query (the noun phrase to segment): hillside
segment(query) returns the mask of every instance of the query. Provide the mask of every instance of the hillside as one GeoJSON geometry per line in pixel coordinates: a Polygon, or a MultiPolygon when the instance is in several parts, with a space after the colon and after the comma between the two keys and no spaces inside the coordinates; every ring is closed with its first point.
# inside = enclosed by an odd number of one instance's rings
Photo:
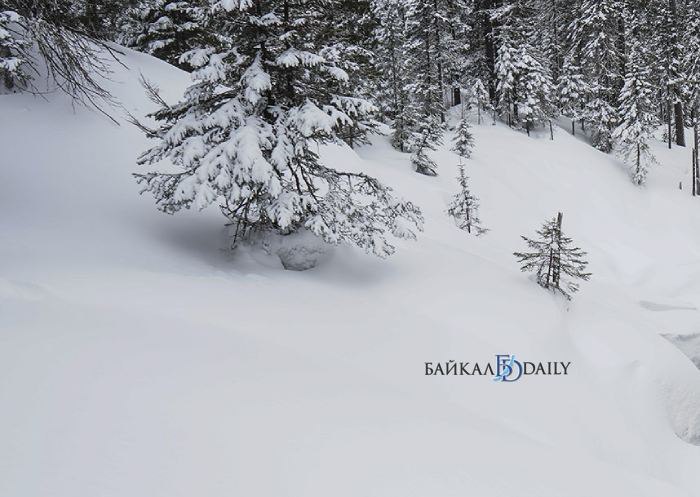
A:
{"type": "MultiPolygon", "coordinates": [[[[0,141],[0,323],[0,495],[78,497],[361,496],[593,496],[700,496],[700,370],[662,334],[694,334],[700,325],[700,201],[687,192],[690,150],[653,145],[659,161],[644,187],[633,186],[623,165],[561,129],[529,137],[502,124],[473,125],[477,148],[467,167],[488,233],[476,239],[457,229],[444,211],[456,188],[456,157],[446,144],[434,153],[440,175],[432,179],[412,172],[408,156],[392,149],[385,135],[355,150],[331,145],[321,148],[323,162],[339,169],[363,171],[384,181],[423,209],[426,229],[415,242],[401,241],[395,256],[383,261],[350,247],[338,247],[317,267],[305,272],[284,271],[277,257],[256,249],[228,250],[223,217],[216,209],[168,216],[158,212],[131,177],[147,139],[121,116],[119,126],[55,93],[45,99],[24,95],[0,95],[0,141]],[[558,210],[564,212],[564,230],[587,252],[593,277],[570,304],[544,291],[520,271],[512,253],[558,210]],[[424,362],[491,361],[495,354],[514,354],[528,361],[572,361],[568,376],[529,377],[509,385],[495,383],[488,377],[426,376],[424,362]]],[[[124,68],[114,63],[111,88],[126,110],[140,117],[152,108],[138,82],[141,73],[160,87],[168,100],[175,101],[188,81],[187,74],[146,55],[126,51],[124,68]]]]}

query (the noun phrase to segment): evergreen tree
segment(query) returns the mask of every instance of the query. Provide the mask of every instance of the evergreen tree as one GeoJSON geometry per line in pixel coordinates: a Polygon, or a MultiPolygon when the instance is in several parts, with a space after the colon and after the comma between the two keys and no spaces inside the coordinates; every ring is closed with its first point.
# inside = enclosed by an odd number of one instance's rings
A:
{"type": "Polygon", "coordinates": [[[668,144],[670,149],[675,134],[676,143],[681,146],[685,146],[684,123],[684,117],[682,99],[682,90],[686,75],[683,73],[681,37],[679,31],[679,15],[675,0],[658,0],[647,5],[636,5],[628,6],[628,10],[632,11],[628,16],[637,26],[638,31],[648,26],[652,26],[653,31],[643,33],[644,42],[640,43],[644,49],[655,53],[658,63],[659,86],[663,97],[665,118],[667,126],[668,144]],[[641,25],[633,18],[640,17],[644,19],[645,24],[641,25]],[[672,128],[675,120],[675,130],[672,128]]]}
{"type": "Polygon", "coordinates": [[[323,26],[318,36],[323,40],[323,47],[319,53],[326,61],[345,71],[349,77],[337,88],[339,93],[354,95],[359,98],[346,98],[338,102],[344,112],[352,118],[352,122],[342,123],[336,133],[338,137],[350,146],[369,143],[368,135],[375,133],[379,123],[375,119],[379,114],[379,108],[371,102],[376,95],[375,91],[379,77],[376,58],[376,44],[372,37],[378,25],[372,15],[369,0],[336,0],[325,4],[320,4],[325,17],[334,21],[323,26]]]}
{"type": "Polygon", "coordinates": [[[480,78],[476,78],[470,89],[469,95],[469,101],[470,107],[476,108],[477,112],[477,123],[481,125],[481,112],[488,109],[489,101],[489,93],[480,78]]]}
{"type": "Polygon", "coordinates": [[[411,161],[416,171],[422,174],[433,176],[437,174],[435,162],[427,155],[427,151],[434,150],[441,142],[444,120],[443,85],[444,57],[442,44],[443,27],[439,17],[441,13],[439,8],[444,1],[422,0],[408,0],[406,4],[406,66],[408,78],[404,88],[410,99],[405,109],[405,121],[408,131],[407,149],[412,152],[411,161]]]}
{"type": "Polygon", "coordinates": [[[694,108],[700,98],[700,6],[697,2],[693,2],[687,12],[686,17],[685,29],[683,30],[682,45],[683,49],[681,58],[682,72],[685,76],[682,82],[682,91],[685,101],[689,103],[691,108],[694,108]]]}
{"type": "Polygon", "coordinates": [[[512,0],[494,12],[493,19],[499,22],[497,33],[498,44],[495,68],[498,81],[497,88],[500,112],[507,117],[509,125],[517,124],[523,126],[528,133],[535,126],[549,121],[553,116],[553,107],[550,99],[553,92],[551,77],[547,68],[542,62],[543,57],[539,49],[533,44],[534,36],[532,29],[532,22],[534,18],[534,11],[528,0],[512,0]]]}
{"type": "Polygon", "coordinates": [[[543,64],[548,68],[552,75],[553,84],[558,86],[566,55],[569,49],[567,38],[568,29],[576,10],[576,2],[569,0],[533,0],[536,13],[533,21],[536,28],[534,32],[537,46],[542,47],[544,58],[543,64]]]}
{"type": "Polygon", "coordinates": [[[522,236],[531,252],[515,252],[514,254],[522,265],[521,272],[535,272],[538,284],[546,289],[560,293],[570,300],[573,293],[578,292],[578,283],[574,280],[588,280],[592,274],[585,272],[587,263],[584,259],[586,253],[579,248],[571,247],[572,239],[564,235],[562,231],[562,213],[558,213],[557,217],[544,223],[541,229],[537,231],[538,239],[532,239],[522,236]]]}
{"type": "Polygon", "coordinates": [[[569,55],[564,61],[557,88],[557,96],[558,106],[563,115],[570,118],[572,122],[572,134],[575,134],[575,121],[582,119],[583,115],[582,109],[584,105],[587,92],[586,84],[580,69],[569,55]]]}
{"type": "Polygon", "coordinates": [[[494,23],[492,19],[493,10],[499,0],[473,0],[471,8],[471,13],[463,23],[468,27],[464,44],[466,50],[465,61],[468,65],[468,74],[473,78],[480,79],[487,89],[489,96],[489,103],[496,100],[495,46],[494,23]]]}
{"type": "Polygon", "coordinates": [[[585,82],[589,95],[588,102],[583,112],[585,122],[590,124],[592,142],[595,147],[604,152],[610,152],[613,147],[612,131],[615,126],[615,109],[618,95],[623,83],[624,50],[620,45],[620,33],[622,5],[621,0],[583,0],[577,16],[571,23],[571,56],[580,57],[581,74],[585,75],[585,82]]]}
{"type": "Polygon", "coordinates": [[[407,0],[406,5],[406,34],[407,38],[406,55],[406,66],[410,77],[406,88],[412,95],[414,111],[421,118],[437,116],[444,122],[443,88],[444,84],[444,68],[443,37],[442,24],[439,20],[442,13],[439,8],[443,2],[431,0],[407,0]]]}
{"type": "Polygon", "coordinates": [[[433,159],[428,156],[428,152],[436,150],[438,145],[442,144],[443,127],[438,116],[424,116],[417,124],[418,128],[411,131],[408,141],[409,148],[413,151],[411,158],[411,162],[416,172],[429,176],[437,176],[437,165],[433,159]]]}
{"type": "Polygon", "coordinates": [[[104,88],[104,81],[110,71],[106,58],[111,57],[117,60],[117,54],[111,45],[92,35],[85,25],[84,3],[70,0],[0,0],[0,31],[2,39],[0,43],[0,55],[4,84],[31,91],[46,91],[37,87],[33,75],[42,75],[51,88],[60,90],[72,97],[75,102],[93,107],[105,113],[102,105],[112,103],[111,94],[104,88]],[[21,86],[16,86],[16,82],[22,82],[21,86]],[[15,74],[10,76],[10,69],[15,74]]]}
{"type": "Polygon", "coordinates": [[[375,0],[372,7],[373,14],[377,20],[375,35],[377,41],[376,54],[376,61],[380,71],[380,75],[377,80],[378,92],[377,99],[381,112],[393,121],[392,145],[402,151],[408,151],[408,144],[410,131],[409,126],[408,106],[409,96],[406,88],[408,83],[406,61],[406,16],[404,3],[400,0],[375,0]]]}
{"type": "Polygon", "coordinates": [[[474,145],[474,139],[471,131],[471,127],[466,117],[463,117],[460,121],[454,137],[452,150],[461,157],[466,158],[470,158],[474,145]]]}
{"type": "Polygon", "coordinates": [[[471,194],[464,166],[460,163],[459,167],[458,182],[461,190],[455,195],[448,207],[448,215],[452,217],[459,228],[477,236],[481,235],[487,231],[481,224],[478,214],[479,205],[478,198],[471,194]]]}
{"type": "Polygon", "coordinates": [[[650,73],[648,61],[644,58],[644,52],[641,42],[635,35],[632,29],[628,29],[628,38],[630,45],[630,52],[626,66],[627,72],[625,76],[623,89],[620,95],[619,114],[619,126],[614,130],[613,137],[617,143],[624,160],[634,168],[632,178],[634,183],[640,185],[644,183],[646,178],[649,166],[656,161],[648,145],[657,123],[653,110],[653,88],[650,82],[650,73]]]}
{"type": "Polygon", "coordinates": [[[682,39],[682,44],[683,48],[681,61],[683,74],[685,75],[681,89],[686,105],[691,111],[691,122],[694,131],[693,148],[697,150],[700,145],[700,127],[699,123],[700,113],[700,6],[697,1],[691,2],[685,16],[685,24],[682,39]]]}
{"type": "Polygon", "coordinates": [[[205,14],[206,10],[204,5],[197,1],[169,0],[144,0],[132,9],[129,16],[130,21],[124,28],[125,32],[120,41],[126,45],[135,49],[152,55],[188,71],[193,68],[181,60],[182,55],[193,49],[213,44],[213,36],[207,33],[205,14]]]}
{"type": "MultiPolygon", "coordinates": [[[[330,3],[324,0],[291,3],[286,0],[257,1],[240,0],[217,3],[212,15],[232,44],[222,50],[212,47],[187,52],[183,59],[197,69],[193,73],[195,83],[186,90],[183,101],[170,107],[152,91],[153,98],[161,102],[161,109],[152,115],[161,126],[148,132],[159,141],[139,159],[140,164],[153,164],[167,158],[179,168],[178,172],[154,172],[136,175],[144,190],[153,194],[159,209],[170,214],[189,207],[201,209],[220,200],[222,211],[234,226],[236,239],[253,231],[273,231],[284,234],[305,228],[329,243],[349,242],[382,257],[394,252],[390,237],[413,238],[422,224],[421,212],[414,204],[394,198],[390,189],[368,175],[339,171],[320,162],[315,145],[335,139],[340,125],[352,123],[354,118],[345,112],[347,101],[357,96],[338,92],[347,88],[348,72],[321,55],[328,44],[323,26],[330,3]]],[[[353,105],[356,112],[362,112],[363,105],[353,105]]]]}
{"type": "Polygon", "coordinates": [[[457,80],[461,58],[456,56],[460,53],[457,34],[463,31],[462,23],[454,21],[462,18],[469,12],[467,4],[462,0],[408,0],[404,3],[406,7],[406,34],[405,57],[406,82],[404,90],[409,97],[403,116],[403,123],[408,131],[406,144],[409,151],[413,152],[411,160],[417,172],[428,175],[436,175],[436,164],[426,153],[440,144],[445,121],[445,105],[446,79],[457,80]]]}
{"type": "Polygon", "coordinates": [[[0,11],[0,80],[6,89],[10,90],[14,89],[17,84],[22,84],[27,80],[22,67],[25,62],[22,54],[26,44],[22,36],[21,31],[17,23],[20,21],[20,16],[14,11],[6,10],[8,11],[0,11]]]}
{"type": "Polygon", "coordinates": [[[137,0],[79,0],[74,2],[75,6],[76,15],[84,27],[85,30],[91,37],[106,40],[110,40],[118,42],[122,40],[122,30],[125,28],[128,17],[137,3],[137,0]]]}

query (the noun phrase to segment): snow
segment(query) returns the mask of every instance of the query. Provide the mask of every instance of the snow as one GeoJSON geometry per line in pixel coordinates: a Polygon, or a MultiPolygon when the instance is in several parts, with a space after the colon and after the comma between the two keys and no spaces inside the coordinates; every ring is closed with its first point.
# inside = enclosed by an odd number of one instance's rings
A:
{"type": "MultiPolygon", "coordinates": [[[[432,154],[440,175],[433,179],[410,171],[410,157],[393,150],[384,136],[359,149],[327,145],[319,150],[327,166],[373,174],[424,209],[425,230],[416,241],[398,241],[396,255],[384,261],[347,247],[337,247],[309,271],[284,271],[278,257],[257,247],[228,252],[223,218],[215,207],[171,216],[160,214],[131,178],[137,156],[149,145],[139,130],[123,121],[120,126],[53,93],[45,99],[22,95],[1,95],[0,228],[0,494],[15,497],[97,495],[103,497],[278,496],[502,496],[700,496],[700,434],[700,371],[662,333],[697,334],[700,302],[700,200],[689,196],[690,150],[653,145],[660,165],[650,169],[647,187],[634,187],[623,164],[559,128],[550,142],[547,130],[530,136],[489,122],[472,126],[476,147],[466,166],[487,235],[473,238],[455,227],[445,210],[456,189],[457,158],[447,143],[432,154]],[[523,249],[521,235],[529,235],[558,211],[564,212],[564,232],[589,254],[591,276],[570,304],[542,290],[520,271],[512,252],[523,249]],[[424,376],[425,361],[488,361],[503,352],[532,360],[572,361],[569,376],[527,378],[513,384],[498,384],[487,377],[424,376]]],[[[127,50],[124,59],[129,71],[115,64],[109,85],[128,111],[140,117],[153,108],[138,83],[141,72],[173,103],[188,83],[188,76],[162,62],[127,50]]]]}

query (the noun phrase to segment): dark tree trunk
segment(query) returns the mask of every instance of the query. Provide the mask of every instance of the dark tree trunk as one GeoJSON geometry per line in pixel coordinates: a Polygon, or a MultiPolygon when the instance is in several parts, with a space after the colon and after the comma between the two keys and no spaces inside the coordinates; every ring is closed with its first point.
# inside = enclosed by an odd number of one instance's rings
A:
{"type": "Polygon", "coordinates": [[[671,149],[672,147],[672,134],[673,136],[672,129],[672,111],[671,96],[670,94],[671,90],[669,87],[669,92],[667,104],[666,114],[667,124],[668,144],[668,148],[671,149]]]}
{"type": "Polygon", "coordinates": [[[698,125],[698,105],[696,101],[691,112],[691,116],[693,127],[693,140],[694,144],[692,169],[693,173],[692,178],[692,190],[693,196],[697,196],[700,192],[698,191],[700,184],[700,173],[698,161],[698,148],[700,144],[700,131],[698,125]]]}
{"type": "MultiPolygon", "coordinates": [[[[441,35],[437,19],[438,19],[437,12],[439,12],[438,0],[434,0],[433,4],[435,9],[434,14],[434,22],[433,24],[435,32],[435,44],[437,60],[437,81],[439,90],[441,107],[442,109],[444,106],[445,95],[444,86],[444,80],[442,58],[441,35]]],[[[446,122],[445,112],[440,112],[440,118],[442,123],[446,122]]]]}
{"type": "MultiPolygon", "coordinates": [[[[685,146],[684,120],[683,109],[677,85],[674,89],[674,93],[676,100],[674,104],[676,144],[680,146],[685,146]]],[[[677,48],[678,22],[676,0],[669,0],[669,8],[673,30],[672,42],[674,58],[678,59],[680,55],[677,48]]]]}
{"type": "Polygon", "coordinates": [[[489,74],[488,83],[488,88],[490,101],[493,102],[496,100],[496,88],[495,84],[496,78],[495,64],[496,54],[496,49],[494,41],[494,26],[492,21],[488,12],[492,8],[496,7],[498,2],[495,0],[484,0],[482,5],[485,13],[483,25],[484,29],[484,44],[486,60],[489,74]]]}
{"type": "Polygon", "coordinates": [[[685,147],[686,143],[685,141],[684,124],[684,116],[682,104],[681,102],[677,102],[674,104],[675,122],[676,145],[685,147]]]}

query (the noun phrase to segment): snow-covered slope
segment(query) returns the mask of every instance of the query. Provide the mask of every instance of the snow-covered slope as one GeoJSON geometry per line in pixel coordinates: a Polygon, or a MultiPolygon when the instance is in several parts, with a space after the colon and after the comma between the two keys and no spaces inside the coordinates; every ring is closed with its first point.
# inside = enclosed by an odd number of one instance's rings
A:
{"type": "MultiPolygon", "coordinates": [[[[660,334],[697,334],[700,320],[700,203],[677,185],[686,181],[690,150],[655,148],[662,164],[651,172],[648,187],[634,188],[621,164],[558,128],[554,142],[545,134],[529,138],[502,125],[474,125],[477,148],[467,167],[489,234],[475,239],[456,229],[444,211],[454,190],[457,159],[447,146],[435,153],[441,175],[434,179],[412,173],[407,156],[392,150],[384,136],[357,150],[326,146],[321,155],[333,167],[363,170],[384,180],[423,208],[427,227],[417,242],[400,242],[396,255],[385,262],[343,246],[320,266],[307,272],[284,271],[277,260],[250,249],[229,253],[221,215],[214,210],[171,217],[158,213],[131,178],[137,154],[148,145],[137,129],[125,123],[118,127],[99,114],[73,107],[63,95],[0,97],[0,383],[0,495],[77,497],[370,496],[395,497],[422,496],[700,496],[700,434],[700,370],[660,334]],[[558,209],[564,212],[564,230],[588,253],[593,277],[570,304],[542,290],[520,271],[512,252],[558,209]],[[492,361],[495,354],[512,354],[529,361],[572,361],[568,376],[528,377],[511,384],[494,383],[488,376],[425,376],[425,361],[492,361]]],[[[188,76],[147,56],[126,52],[127,71],[116,65],[111,86],[128,111],[142,116],[150,107],[138,83],[139,72],[159,84],[167,98],[176,100],[188,76]]]]}

